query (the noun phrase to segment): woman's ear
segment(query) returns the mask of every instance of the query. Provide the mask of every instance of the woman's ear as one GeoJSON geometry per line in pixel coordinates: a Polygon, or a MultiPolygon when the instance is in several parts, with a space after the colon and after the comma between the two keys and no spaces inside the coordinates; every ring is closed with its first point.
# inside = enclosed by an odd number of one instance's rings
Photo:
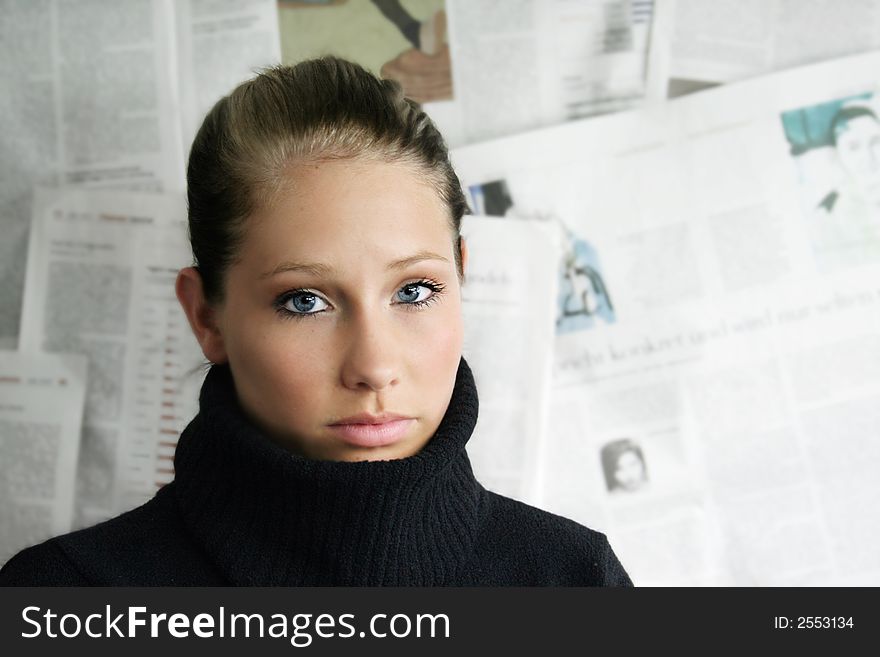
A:
{"type": "Polygon", "coordinates": [[[460,255],[461,259],[462,275],[464,276],[466,273],[468,254],[467,248],[466,241],[464,237],[460,237],[460,255]]]}
{"type": "Polygon", "coordinates": [[[192,330],[206,358],[213,363],[223,363],[227,361],[227,356],[223,336],[218,326],[215,309],[206,301],[201,275],[195,267],[188,267],[179,271],[175,286],[176,295],[186,315],[192,330]]]}

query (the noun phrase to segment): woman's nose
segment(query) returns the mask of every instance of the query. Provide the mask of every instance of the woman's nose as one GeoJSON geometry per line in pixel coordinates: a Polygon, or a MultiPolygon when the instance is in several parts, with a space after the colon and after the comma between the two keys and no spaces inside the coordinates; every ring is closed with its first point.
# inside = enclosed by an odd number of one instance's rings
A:
{"type": "Polygon", "coordinates": [[[341,373],[343,385],[352,389],[365,389],[380,391],[396,384],[399,376],[400,358],[404,346],[394,333],[393,328],[380,311],[352,313],[345,335],[345,342],[341,347],[342,358],[341,373]]]}

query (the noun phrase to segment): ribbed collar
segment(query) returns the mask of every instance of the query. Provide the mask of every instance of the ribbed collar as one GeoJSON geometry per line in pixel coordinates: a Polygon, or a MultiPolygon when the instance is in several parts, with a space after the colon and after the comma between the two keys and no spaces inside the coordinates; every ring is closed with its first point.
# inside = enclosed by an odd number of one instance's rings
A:
{"type": "Polygon", "coordinates": [[[175,490],[184,521],[218,567],[235,585],[433,586],[451,583],[462,561],[469,556],[476,536],[482,487],[475,479],[465,448],[477,421],[478,401],[472,373],[462,357],[449,407],[434,436],[418,454],[398,460],[351,462],[313,460],[291,454],[268,439],[241,413],[229,367],[213,365],[202,387],[199,413],[181,435],[175,457],[175,490]]]}

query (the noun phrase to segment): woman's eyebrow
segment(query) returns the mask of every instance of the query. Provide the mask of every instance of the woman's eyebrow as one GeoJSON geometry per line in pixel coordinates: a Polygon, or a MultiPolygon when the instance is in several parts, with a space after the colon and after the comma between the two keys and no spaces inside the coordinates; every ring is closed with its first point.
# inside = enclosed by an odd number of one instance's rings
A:
{"type": "Polygon", "coordinates": [[[312,274],[316,276],[328,276],[334,272],[333,268],[325,264],[319,263],[300,263],[289,261],[284,261],[277,266],[272,270],[265,272],[260,275],[260,279],[269,278],[278,274],[288,272],[302,272],[312,274]]]}
{"type": "MultiPolygon", "coordinates": [[[[273,269],[260,275],[261,280],[281,273],[292,272],[303,272],[318,276],[329,276],[335,273],[335,269],[329,265],[322,263],[302,263],[291,261],[284,261],[273,269]]],[[[403,269],[413,264],[427,260],[437,260],[445,262],[449,262],[448,258],[429,251],[421,251],[413,255],[390,263],[386,266],[386,270],[396,270],[403,269]]]]}
{"type": "Polygon", "coordinates": [[[414,255],[388,264],[385,270],[398,270],[425,260],[438,260],[449,263],[447,258],[438,254],[428,251],[420,251],[414,255]]]}

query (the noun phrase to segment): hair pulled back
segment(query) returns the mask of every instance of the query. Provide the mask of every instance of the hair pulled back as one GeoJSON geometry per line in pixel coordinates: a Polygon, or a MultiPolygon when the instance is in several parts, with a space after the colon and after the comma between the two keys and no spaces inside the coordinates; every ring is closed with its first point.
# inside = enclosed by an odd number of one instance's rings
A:
{"type": "Polygon", "coordinates": [[[447,146],[434,124],[417,103],[405,97],[398,82],[379,79],[357,64],[335,57],[323,57],[288,66],[279,66],[263,70],[217,102],[204,119],[191,147],[187,173],[188,221],[195,264],[201,275],[206,299],[213,304],[223,300],[225,272],[234,261],[245,233],[245,219],[257,210],[269,204],[286,183],[285,173],[298,164],[335,159],[373,159],[410,165],[431,184],[448,207],[457,268],[461,276],[460,231],[461,218],[469,210],[458,179],[449,160],[447,146]]]}

